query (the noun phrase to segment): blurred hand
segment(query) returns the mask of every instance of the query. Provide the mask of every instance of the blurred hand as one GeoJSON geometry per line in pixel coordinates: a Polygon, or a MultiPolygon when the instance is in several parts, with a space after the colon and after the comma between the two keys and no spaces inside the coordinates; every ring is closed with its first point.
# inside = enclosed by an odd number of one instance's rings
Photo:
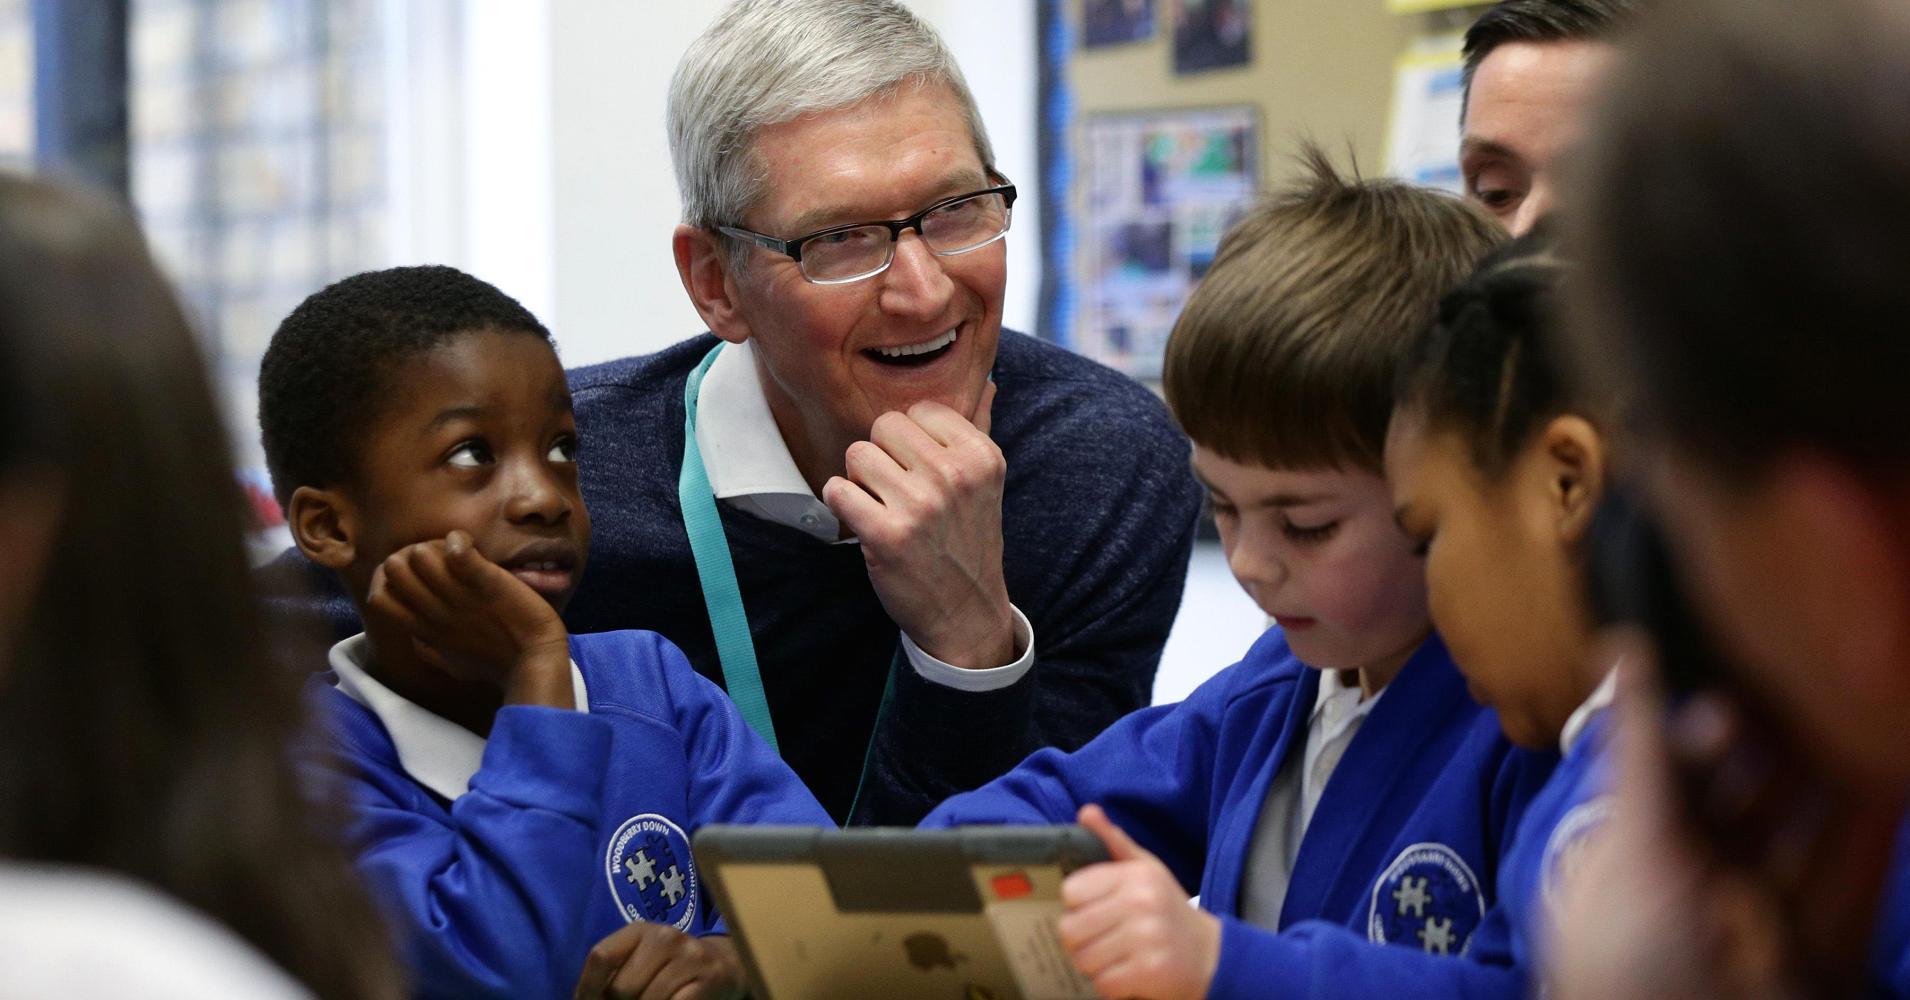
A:
{"type": "Polygon", "coordinates": [[[1165,865],[1116,826],[1096,804],[1081,808],[1078,821],[1101,838],[1112,860],[1086,867],[1066,877],[1061,888],[1066,912],[1057,925],[1060,940],[1074,963],[1102,997],[1165,1000],[1205,996],[1218,965],[1221,931],[1219,919],[1190,905],[1188,895],[1165,865]]]}
{"type": "Polygon", "coordinates": [[[995,385],[987,383],[972,421],[940,403],[918,402],[905,413],[889,412],[876,419],[869,440],[855,443],[846,452],[846,475],[830,479],[823,487],[823,501],[859,539],[874,589],[892,620],[928,654],[958,667],[981,669],[1006,665],[1017,659],[1012,613],[1002,568],[1002,501],[1007,462],[989,435],[995,385]]]}
{"type": "Polygon", "coordinates": [[[640,921],[631,923],[603,939],[591,950],[574,992],[575,1000],[610,998],[617,1000],[727,1000],[743,996],[744,973],[733,943],[725,936],[694,937],[669,926],[640,921]]]}
{"type": "Polygon", "coordinates": [[[1901,802],[1867,802],[1826,785],[1801,753],[1742,702],[1727,693],[1703,692],[1668,712],[1658,685],[1657,663],[1647,642],[1632,637],[1616,643],[1623,649],[1615,738],[1617,802],[1613,817],[1561,888],[1548,970],[1559,998],[1846,997],[1861,989],[1867,974],[1873,924],[1902,810],[1901,802]]]}
{"type": "Polygon", "coordinates": [[[365,609],[368,630],[375,628],[385,635],[406,635],[420,660],[461,681],[490,685],[503,693],[505,703],[573,708],[567,632],[555,609],[529,586],[479,553],[466,532],[453,530],[445,539],[412,544],[390,555],[374,572],[365,609]]]}

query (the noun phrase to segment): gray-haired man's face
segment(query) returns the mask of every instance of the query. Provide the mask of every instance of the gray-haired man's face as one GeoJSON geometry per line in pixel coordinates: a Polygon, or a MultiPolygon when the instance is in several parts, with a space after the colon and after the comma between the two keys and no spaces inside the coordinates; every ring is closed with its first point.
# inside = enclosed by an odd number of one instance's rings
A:
{"type": "Polygon", "coordinates": [[[1562,41],[1554,42],[1510,42],[1495,49],[1479,64],[1472,81],[1462,139],[1461,164],[1466,193],[1496,215],[1515,235],[1523,233],[1557,205],[1556,170],[1583,128],[1586,105],[1613,54],[1612,45],[1595,41],[1562,41]]]}
{"type": "MultiPolygon", "coordinates": [[[[763,370],[765,391],[788,444],[801,463],[806,451],[840,457],[846,444],[866,437],[876,417],[930,399],[969,417],[977,409],[998,342],[1006,274],[1005,240],[953,256],[931,255],[917,232],[903,233],[888,270],[867,279],[835,285],[809,283],[794,260],[766,251],[758,251],[749,268],[733,277],[736,299],[763,370]]],[[[750,228],[785,240],[836,225],[905,218],[941,201],[995,184],[978,155],[960,101],[946,87],[908,88],[857,105],[766,128],[756,137],[756,154],[766,173],[766,194],[743,223],[750,228]]]]}

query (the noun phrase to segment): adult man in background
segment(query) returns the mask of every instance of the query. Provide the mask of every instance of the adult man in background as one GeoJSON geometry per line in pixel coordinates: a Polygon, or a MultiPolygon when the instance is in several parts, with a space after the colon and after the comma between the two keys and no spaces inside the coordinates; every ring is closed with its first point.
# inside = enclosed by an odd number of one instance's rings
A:
{"type": "Polygon", "coordinates": [[[1515,236],[1522,234],[1556,205],[1558,166],[1582,130],[1585,107],[1615,50],[1608,38],[1634,18],[1645,0],[1500,0],[1483,14],[1465,33],[1461,165],[1466,194],[1495,214],[1515,236]]]}
{"type": "Polygon", "coordinates": [[[585,499],[596,527],[588,574],[568,616],[572,630],[651,627],[681,645],[699,670],[724,684],[836,818],[908,823],[948,794],[982,783],[1041,746],[1075,747],[1148,700],[1160,650],[1179,604],[1198,503],[1183,438],[1148,391],[1106,368],[1000,327],[1013,184],[995,170],[986,131],[960,71],[934,30],[891,0],[743,0],[725,9],[680,62],[669,97],[669,141],[685,210],[672,241],[684,287],[711,332],[657,353],[573,372],[585,499]]]}
{"type": "MultiPolygon", "coordinates": [[[[731,696],[838,821],[910,823],[948,795],[986,782],[1042,746],[1076,747],[1149,699],[1161,649],[1178,608],[1199,505],[1185,441],[1153,394],[1131,380],[1061,349],[1001,329],[1006,239],[1016,190],[996,169],[977,107],[951,54],[932,29],[894,0],[743,0],[724,9],[684,55],[671,86],[668,126],[685,221],[671,237],[684,287],[710,331],[660,352],[571,371],[582,491],[594,526],[587,571],[565,617],[572,632],[649,628],[666,636],[731,696]]],[[[317,610],[339,634],[358,631],[349,603],[293,552],[265,574],[268,588],[326,594],[317,610]]]]}

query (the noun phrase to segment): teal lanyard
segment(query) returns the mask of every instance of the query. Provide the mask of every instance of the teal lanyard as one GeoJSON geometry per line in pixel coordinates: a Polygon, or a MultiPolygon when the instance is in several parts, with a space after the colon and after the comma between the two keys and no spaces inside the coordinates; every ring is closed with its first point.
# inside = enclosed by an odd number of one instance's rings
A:
{"type": "Polygon", "coordinates": [[[763,686],[735,569],[696,436],[697,401],[702,380],[724,345],[719,342],[690,374],[685,391],[684,453],[679,478],[679,501],[714,638],[726,690],[743,718],[773,749],[780,751],[763,686]]]}
{"type": "MultiPolygon", "coordinates": [[[[724,345],[719,342],[690,374],[685,391],[684,453],[679,478],[679,501],[714,637],[725,688],[747,724],[780,753],[732,558],[696,437],[697,404],[701,383],[724,345]]],[[[889,671],[877,717],[877,727],[893,699],[894,675],[901,654],[899,648],[889,671]]],[[[854,813],[874,752],[873,731],[850,815],[854,813]]]]}

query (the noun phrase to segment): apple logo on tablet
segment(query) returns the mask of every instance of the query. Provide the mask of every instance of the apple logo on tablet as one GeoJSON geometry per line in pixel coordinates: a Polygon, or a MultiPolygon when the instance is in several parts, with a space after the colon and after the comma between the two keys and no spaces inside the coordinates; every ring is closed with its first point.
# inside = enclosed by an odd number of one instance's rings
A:
{"type": "Polygon", "coordinates": [[[945,967],[953,971],[958,962],[965,962],[968,956],[953,952],[944,936],[930,932],[920,932],[907,937],[902,942],[910,964],[926,972],[938,967],[945,967]]]}

